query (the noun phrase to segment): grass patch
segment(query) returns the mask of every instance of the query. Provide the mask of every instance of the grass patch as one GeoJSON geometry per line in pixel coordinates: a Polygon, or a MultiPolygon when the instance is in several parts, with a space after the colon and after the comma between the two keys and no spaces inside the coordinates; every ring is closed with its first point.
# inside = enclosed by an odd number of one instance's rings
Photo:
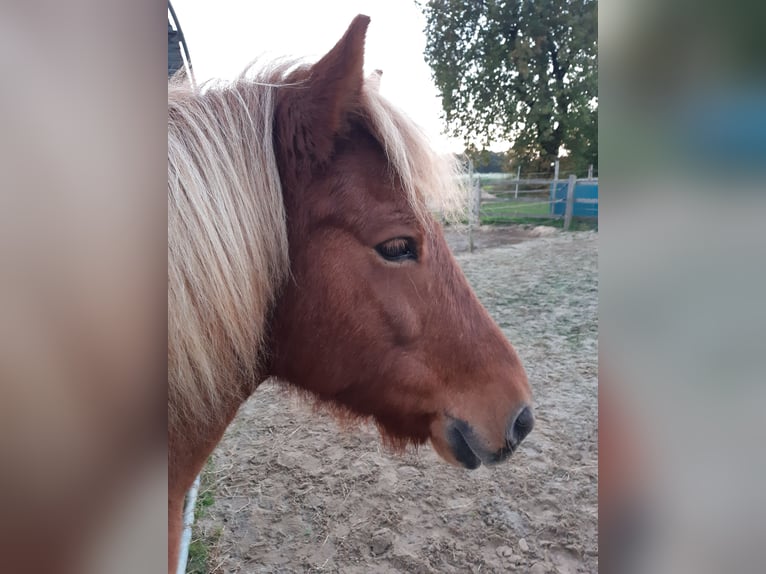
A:
{"type": "Polygon", "coordinates": [[[211,552],[216,546],[222,534],[222,530],[219,526],[212,532],[206,532],[200,527],[199,520],[205,516],[209,507],[215,503],[215,497],[213,489],[213,464],[211,456],[202,471],[199,490],[194,509],[195,522],[192,528],[192,540],[189,546],[186,574],[208,574],[212,566],[211,561],[211,552]]]}
{"type": "Polygon", "coordinates": [[[530,216],[545,216],[550,215],[550,204],[544,201],[535,201],[533,202],[509,202],[487,203],[483,204],[481,211],[482,219],[493,219],[517,217],[530,216]]]}
{"type": "MultiPolygon", "coordinates": [[[[550,216],[550,204],[543,200],[531,202],[488,202],[482,203],[480,214],[480,225],[505,225],[509,224],[532,225],[544,225],[562,229],[565,218],[558,216],[550,216]]],[[[598,230],[598,218],[573,217],[570,226],[570,231],[581,231],[598,230]]],[[[465,216],[452,223],[467,225],[469,221],[465,216]]],[[[451,222],[441,220],[446,226],[451,222]]]]}
{"type": "MultiPolygon", "coordinates": [[[[198,495],[195,507],[195,521],[203,517],[205,513],[207,508],[211,506],[214,502],[214,496],[211,490],[205,490],[198,495]]],[[[201,481],[200,489],[202,490],[204,481],[205,480],[201,481]]]]}
{"type": "MultiPolygon", "coordinates": [[[[547,212],[534,216],[532,212],[523,213],[502,211],[488,213],[482,208],[481,219],[481,225],[506,225],[510,223],[524,225],[543,225],[563,229],[564,219],[560,217],[543,217],[547,212]]],[[[581,231],[598,230],[598,218],[587,218],[573,217],[570,226],[569,231],[581,231]]]]}
{"type": "Polygon", "coordinates": [[[207,544],[201,540],[193,540],[190,545],[186,572],[188,574],[208,574],[208,569],[209,554],[207,544]]]}

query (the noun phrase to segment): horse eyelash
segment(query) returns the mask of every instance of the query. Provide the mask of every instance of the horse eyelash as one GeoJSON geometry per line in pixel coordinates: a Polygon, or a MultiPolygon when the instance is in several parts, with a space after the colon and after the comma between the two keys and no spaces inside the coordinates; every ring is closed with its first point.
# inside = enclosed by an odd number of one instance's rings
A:
{"type": "Polygon", "coordinates": [[[396,261],[408,259],[413,259],[417,260],[418,256],[414,240],[410,238],[396,238],[384,242],[376,246],[376,250],[381,256],[390,261],[396,261]],[[398,254],[405,251],[409,253],[398,254]]]}
{"type": "Polygon", "coordinates": [[[409,248],[409,241],[403,238],[398,238],[390,241],[384,244],[385,246],[390,248],[392,252],[407,249],[409,248]]]}

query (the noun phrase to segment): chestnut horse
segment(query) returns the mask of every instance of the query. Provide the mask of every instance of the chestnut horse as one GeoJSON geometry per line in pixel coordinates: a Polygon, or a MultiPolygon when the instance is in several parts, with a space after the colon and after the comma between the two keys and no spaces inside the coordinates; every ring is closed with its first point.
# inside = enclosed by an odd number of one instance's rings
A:
{"type": "Polygon", "coordinates": [[[387,443],[397,447],[430,441],[437,452],[449,462],[471,469],[505,460],[533,427],[529,386],[520,359],[470,289],[428,208],[438,203],[449,206],[461,200],[453,166],[432,152],[418,129],[378,93],[378,77],[363,77],[364,40],[369,18],[358,15],[335,47],[314,66],[280,64],[229,84],[200,90],[172,84],[169,88],[168,185],[169,571],[176,565],[184,495],[242,403],[270,376],[305,390],[350,416],[373,418],[387,443]]]}

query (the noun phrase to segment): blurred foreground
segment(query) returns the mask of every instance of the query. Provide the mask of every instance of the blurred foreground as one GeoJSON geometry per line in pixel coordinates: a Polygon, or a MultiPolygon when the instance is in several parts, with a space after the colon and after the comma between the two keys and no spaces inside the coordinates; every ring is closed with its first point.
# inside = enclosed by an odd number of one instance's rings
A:
{"type": "Polygon", "coordinates": [[[766,459],[763,450],[766,340],[766,253],[763,234],[766,200],[766,98],[761,27],[765,6],[755,2],[631,2],[602,0],[600,14],[601,197],[600,418],[600,557],[604,572],[763,572],[766,459]]]}
{"type": "Polygon", "coordinates": [[[163,4],[77,1],[71,2],[4,2],[0,8],[0,66],[4,76],[0,93],[0,336],[0,571],[17,573],[122,572],[162,572],[166,561],[166,374],[166,142],[165,9],[163,4]]]}

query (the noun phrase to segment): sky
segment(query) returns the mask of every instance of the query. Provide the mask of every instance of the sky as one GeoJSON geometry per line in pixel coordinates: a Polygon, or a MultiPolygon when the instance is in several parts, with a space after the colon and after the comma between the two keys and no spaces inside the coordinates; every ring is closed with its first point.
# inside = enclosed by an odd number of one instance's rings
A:
{"type": "Polygon", "coordinates": [[[281,0],[264,2],[252,0],[171,0],[187,41],[197,82],[212,78],[232,79],[250,62],[257,57],[297,56],[317,60],[333,47],[356,15],[361,13],[372,17],[366,39],[365,72],[370,73],[376,69],[384,70],[380,90],[392,102],[402,109],[422,127],[431,139],[433,146],[440,152],[460,152],[463,148],[463,141],[443,135],[444,123],[440,118],[441,103],[423,54],[425,47],[425,18],[412,0],[281,0]]]}

